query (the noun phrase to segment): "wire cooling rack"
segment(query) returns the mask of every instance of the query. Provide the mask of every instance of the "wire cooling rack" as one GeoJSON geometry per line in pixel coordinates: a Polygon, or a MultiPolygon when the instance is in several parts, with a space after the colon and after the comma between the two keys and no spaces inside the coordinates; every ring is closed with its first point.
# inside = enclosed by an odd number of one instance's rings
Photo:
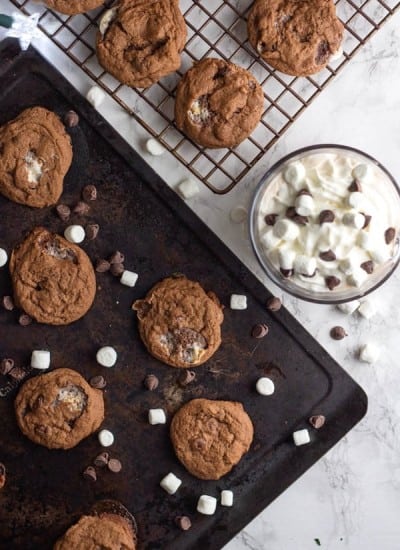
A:
{"type": "Polygon", "coordinates": [[[85,14],[69,17],[51,11],[31,0],[10,0],[25,13],[41,12],[39,25],[42,31],[70,57],[74,62],[127,111],[154,137],[161,141],[166,148],[198,178],[214,192],[220,194],[229,192],[261,158],[265,152],[286,130],[356,52],[400,6],[400,0],[340,0],[336,2],[337,14],[345,26],[343,55],[321,72],[311,77],[290,77],[272,69],[259,58],[248,42],[246,20],[253,0],[224,1],[220,0],[180,0],[180,6],[186,20],[188,31],[188,40],[182,55],[182,64],[180,70],[164,78],[158,83],[147,89],[132,89],[120,83],[98,65],[95,50],[95,39],[98,21],[105,9],[112,4],[113,0],[106,1],[104,7],[85,14]],[[185,137],[174,125],[174,99],[176,86],[180,78],[192,65],[194,61],[211,56],[224,58],[250,70],[263,86],[266,107],[260,123],[251,136],[234,149],[204,149],[185,137]]]}

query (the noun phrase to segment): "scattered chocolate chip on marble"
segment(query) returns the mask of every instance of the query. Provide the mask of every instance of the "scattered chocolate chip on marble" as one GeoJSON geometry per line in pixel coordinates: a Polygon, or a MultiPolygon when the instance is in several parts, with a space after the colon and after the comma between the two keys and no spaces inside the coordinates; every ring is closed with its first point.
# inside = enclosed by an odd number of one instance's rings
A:
{"type": "Polygon", "coordinates": [[[286,269],[280,268],[280,271],[283,276],[283,277],[288,278],[292,276],[293,274],[293,269],[286,269]]]}
{"type": "Polygon", "coordinates": [[[282,306],[282,302],[281,302],[280,298],[274,296],[270,298],[267,301],[266,305],[267,309],[273,312],[276,312],[280,310],[282,306]]]}
{"type": "Polygon", "coordinates": [[[326,420],[325,416],[321,415],[314,415],[309,418],[309,423],[316,429],[320,429],[324,425],[326,420]]]}
{"type": "Polygon", "coordinates": [[[349,191],[352,192],[362,192],[362,187],[360,182],[356,179],[354,179],[348,188],[349,191]]]}
{"type": "Polygon", "coordinates": [[[64,124],[68,127],[70,128],[75,127],[79,124],[79,116],[75,111],[71,110],[65,114],[64,119],[64,124]]]}
{"type": "Polygon", "coordinates": [[[341,281],[338,277],[334,276],[329,276],[325,278],[325,283],[329,290],[333,290],[335,288],[340,285],[341,281]]]}
{"type": "Polygon", "coordinates": [[[347,334],[344,328],[340,326],[334,326],[330,331],[330,336],[335,340],[342,340],[345,336],[346,338],[347,334]]]}
{"type": "Polygon", "coordinates": [[[14,379],[14,380],[19,381],[23,380],[27,375],[27,374],[26,370],[22,367],[16,366],[9,372],[9,376],[14,379]]]}
{"type": "Polygon", "coordinates": [[[18,320],[18,321],[20,325],[25,327],[30,325],[33,321],[33,319],[28,315],[24,313],[22,314],[21,314],[18,320]]]}
{"type": "Polygon", "coordinates": [[[183,386],[187,386],[194,381],[196,377],[196,373],[193,371],[189,370],[185,370],[180,373],[179,379],[179,383],[183,386]]]}
{"type": "Polygon", "coordinates": [[[106,466],[108,466],[107,465],[109,461],[109,454],[106,452],[102,452],[95,458],[93,462],[96,467],[102,468],[106,466]]]}
{"type": "Polygon", "coordinates": [[[390,227],[386,230],[384,235],[386,244],[389,244],[394,240],[396,232],[395,229],[396,228],[390,227]]]}
{"type": "Polygon", "coordinates": [[[83,475],[83,477],[88,480],[91,481],[95,482],[97,480],[97,476],[95,468],[93,466],[89,466],[84,470],[83,475]]]}
{"type": "Polygon", "coordinates": [[[257,324],[253,326],[251,333],[252,337],[258,339],[264,338],[268,333],[269,331],[269,327],[265,324],[257,324]]]}
{"type": "Polygon", "coordinates": [[[190,529],[192,525],[190,518],[187,516],[179,516],[175,518],[175,522],[176,524],[181,530],[186,531],[190,529]]]}
{"type": "Polygon", "coordinates": [[[67,205],[63,204],[60,204],[56,206],[56,211],[59,217],[62,221],[68,221],[70,217],[71,211],[69,207],[67,205]]]}
{"type": "Polygon", "coordinates": [[[6,480],[6,469],[3,463],[0,463],[0,489],[1,489],[5,486],[6,480]]]}
{"type": "Polygon", "coordinates": [[[369,215],[362,213],[364,215],[365,221],[364,225],[363,225],[362,229],[364,229],[369,226],[369,225],[371,221],[372,217],[373,216],[369,215]]]}
{"type": "Polygon", "coordinates": [[[117,459],[114,458],[110,458],[108,462],[107,466],[110,471],[114,473],[118,473],[122,470],[122,466],[121,462],[117,459]]]}
{"type": "Polygon", "coordinates": [[[14,360],[11,358],[5,358],[1,360],[0,365],[0,374],[5,375],[9,374],[10,372],[14,367],[14,360]]]}
{"type": "Polygon", "coordinates": [[[91,223],[86,225],[85,229],[86,237],[89,240],[93,240],[97,238],[100,228],[99,224],[91,223]]]}
{"type": "Polygon", "coordinates": [[[15,307],[14,302],[12,297],[8,295],[4,295],[6,296],[3,296],[2,301],[3,308],[8,311],[12,311],[14,308],[15,307]]]}
{"type": "Polygon", "coordinates": [[[335,219],[335,215],[333,211],[331,210],[324,210],[320,212],[319,217],[319,224],[321,225],[325,223],[332,223],[335,219]]]}
{"type": "Polygon", "coordinates": [[[120,277],[125,270],[124,265],[121,263],[111,263],[110,271],[114,277],[120,277]]]}
{"type": "Polygon", "coordinates": [[[110,264],[123,264],[125,257],[121,252],[117,251],[116,251],[110,256],[109,260],[110,264]]]}
{"type": "Polygon", "coordinates": [[[79,201],[75,206],[73,209],[73,212],[78,215],[80,216],[84,216],[88,214],[90,210],[90,206],[85,202],[83,201],[79,201]]]}
{"type": "Polygon", "coordinates": [[[90,184],[85,186],[82,191],[82,196],[85,202],[86,201],[93,201],[97,199],[97,189],[94,185],[90,184]]]}
{"type": "Polygon", "coordinates": [[[106,386],[106,381],[103,376],[99,375],[91,378],[89,382],[90,386],[96,389],[104,389],[106,386]]]}
{"type": "Polygon", "coordinates": [[[159,381],[157,377],[153,374],[147,374],[144,380],[144,385],[149,391],[153,391],[158,388],[159,382],[159,381]]]}
{"type": "Polygon", "coordinates": [[[103,259],[98,259],[95,267],[96,272],[100,273],[104,273],[110,270],[111,265],[107,260],[103,259]]]}
{"type": "Polygon", "coordinates": [[[270,213],[272,214],[267,214],[264,219],[265,223],[269,226],[273,226],[275,223],[278,216],[278,214],[276,214],[270,213]]]}
{"type": "Polygon", "coordinates": [[[319,257],[321,260],[329,262],[331,261],[335,261],[336,259],[336,255],[333,251],[329,249],[329,250],[321,252],[320,251],[319,257]]]}
{"type": "Polygon", "coordinates": [[[373,273],[374,269],[374,265],[373,261],[369,260],[370,261],[366,261],[360,264],[360,266],[366,273],[371,274],[373,273]]]}

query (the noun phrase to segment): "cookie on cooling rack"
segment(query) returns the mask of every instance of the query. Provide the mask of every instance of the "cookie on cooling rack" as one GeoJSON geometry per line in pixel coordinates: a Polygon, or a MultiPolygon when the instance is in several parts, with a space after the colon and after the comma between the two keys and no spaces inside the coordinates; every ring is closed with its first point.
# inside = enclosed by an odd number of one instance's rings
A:
{"type": "Polygon", "coordinates": [[[105,13],[100,22],[97,38],[97,53],[100,64],[119,81],[129,86],[142,88],[147,87],[179,68],[181,61],[180,55],[185,45],[187,33],[185,21],[179,8],[178,0],[120,0],[117,4],[105,13]]]}
{"type": "Polygon", "coordinates": [[[82,13],[96,8],[104,4],[104,0],[44,0],[45,5],[54,10],[64,14],[71,15],[82,13]]]}
{"type": "Polygon", "coordinates": [[[267,63],[276,69],[284,73],[295,76],[305,76],[313,74],[323,69],[329,62],[330,57],[339,50],[343,37],[343,25],[337,17],[334,0],[287,0],[283,2],[279,0],[256,0],[249,14],[248,21],[248,32],[250,42],[254,48],[267,63]]]}
{"type": "Polygon", "coordinates": [[[205,147],[214,148],[235,147],[250,135],[259,122],[263,112],[263,106],[264,100],[262,88],[250,72],[229,62],[220,59],[208,58],[198,62],[187,72],[179,83],[177,90],[175,109],[176,126],[195,142],[205,147]]]}

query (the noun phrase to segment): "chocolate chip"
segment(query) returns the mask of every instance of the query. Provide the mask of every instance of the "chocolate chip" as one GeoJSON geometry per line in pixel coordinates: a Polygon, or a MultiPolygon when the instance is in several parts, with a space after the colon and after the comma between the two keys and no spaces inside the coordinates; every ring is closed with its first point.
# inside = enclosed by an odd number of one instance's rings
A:
{"type": "Polygon", "coordinates": [[[362,229],[364,229],[369,226],[370,222],[372,218],[372,217],[373,216],[369,215],[362,213],[364,215],[365,221],[364,225],[363,225],[362,229]]]}
{"type": "Polygon", "coordinates": [[[280,268],[280,271],[282,275],[286,278],[288,278],[292,276],[293,274],[293,269],[286,269],[280,268]]]}
{"type": "Polygon", "coordinates": [[[269,226],[273,226],[276,222],[277,217],[278,219],[278,214],[270,213],[272,214],[267,214],[264,219],[266,224],[269,226]]]}
{"type": "Polygon", "coordinates": [[[346,338],[347,334],[344,328],[340,326],[334,326],[330,331],[330,336],[335,340],[342,340],[345,336],[346,338]]]}
{"type": "Polygon", "coordinates": [[[147,374],[144,380],[144,385],[149,391],[153,391],[158,388],[159,382],[159,381],[157,377],[153,374],[147,374]]]}
{"type": "Polygon", "coordinates": [[[195,440],[194,439],[193,446],[195,449],[196,450],[201,451],[205,449],[206,445],[206,443],[204,439],[199,438],[195,440]]]}
{"type": "Polygon", "coordinates": [[[4,358],[0,363],[0,374],[5,375],[6,375],[13,369],[14,365],[14,360],[10,358],[4,358]]]}
{"type": "Polygon", "coordinates": [[[321,225],[325,223],[332,223],[335,219],[335,215],[333,211],[331,210],[324,210],[320,212],[319,217],[319,224],[321,225]]]}
{"type": "Polygon", "coordinates": [[[110,269],[111,274],[117,277],[121,276],[125,269],[123,264],[121,263],[112,263],[110,269]]]}
{"type": "Polygon", "coordinates": [[[31,324],[33,320],[32,319],[30,316],[24,313],[22,314],[21,314],[18,320],[19,324],[24,327],[27,326],[31,324]]]}
{"type": "Polygon", "coordinates": [[[87,224],[85,229],[86,237],[89,240],[95,240],[99,232],[100,227],[98,224],[92,223],[91,224],[87,224]]]}
{"type": "Polygon", "coordinates": [[[110,471],[114,473],[118,473],[122,470],[122,466],[121,462],[118,459],[112,458],[110,459],[109,460],[107,466],[110,471]]]}
{"type": "Polygon", "coordinates": [[[293,219],[297,214],[297,213],[294,206],[290,206],[292,207],[288,207],[286,211],[286,217],[290,219],[293,219]]]}
{"type": "Polygon", "coordinates": [[[85,202],[86,201],[93,201],[97,199],[97,188],[93,185],[88,185],[83,188],[82,192],[82,196],[85,202]]]}
{"type": "Polygon", "coordinates": [[[370,261],[366,261],[360,264],[360,266],[365,272],[369,274],[373,273],[374,269],[374,265],[373,261],[369,260],[370,261]]]}
{"type": "Polygon", "coordinates": [[[181,530],[186,531],[190,529],[192,524],[190,518],[187,516],[179,516],[175,518],[175,522],[176,524],[181,530]]]}
{"type": "Polygon", "coordinates": [[[90,386],[96,389],[104,389],[106,386],[106,381],[103,376],[99,375],[91,378],[89,382],[90,386]]]}
{"type": "Polygon", "coordinates": [[[43,395],[39,395],[35,401],[34,402],[32,406],[32,410],[35,411],[42,407],[42,406],[44,403],[44,399],[43,395]]]}
{"type": "Polygon", "coordinates": [[[324,425],[326,420],[325,416],[321,415],[314,415],[309,418],[309,423],[316,429],[320,429],[324,425]]]}
{"type": "Polygon", "coordinates": [[[82,215],[83,216],[88,214],[90,210],[90,206],[87,203],[83,201],[79,201],[75,206],[73,209],[73,212],[78,215],[82,215]]]}
{"type": "Polygon", "coordinates": [[[6,480],[6,469],[3,463],[0,463],[0,489],[1,489],[5,486],[6,480]]]}
{"type": "Polygon", "coordinates": [[[96,263],[95,270],[100,273],[104,273],[110,270],[111,265],[107,260],[103,259],[98,259],[96,263]]]}
{"type": "Polygon", "coordinates": [[[384,237],[385,235],[385,240],[386,244],[389,244],[394,240],[396,232],[395,229],[396,228],[390,227],[385,231],[384,237]]]}
{"type": "Polygon", "coordinates": [[[2,301],[3,308],[7,310],[7,311],[11,311],[15,308],[13,299],[11,296],[5,295],[7,296],[3,296],[2,301]]]}
{"type": "Polygon", "coordinates": [[[196,377],[196,373],[194,371],[186,370],[184,372],[183,370],[179,377],[179,382],[182,386],[186,386],[193,382],[194,381],[196,377]]]}
{"type": "Polygon", "coordinates": [[[103,452],[96,456],[96,457],[93,462],[93,464],[97,467],[101,468],[106,466],[108,464],[109,460],[109,455],[107,452],[103,452]]]}
{"type": "Polygon", "coordinates": [[[83,474],[83,477],[88,480],[91,481],[95,482],[97,480],[97,476],[95,468],[91,466],[89,466],[84,470],[83,474]]]}
{"type": "Polygon", "coordinates": [[[68,221],[70,217],[71,210],[70,209],[67,205],[63,204],[60,204],[56,206],[56,211],[59,217],[62,221],[68,221]]]}
{"type": "Polygon", "coordinates": [[[268,326],[265,324],[256,324],[252,329],[251,333],[252,337],[259,339],[263,338],[268,334],[269,330],[268,326]]]}
{"type": "Polygon", "coordinates": [[[334,276],[329,276],[325,278],[325,282],[329,290],[332,290],[339,285],[340,285],[341,281],[338,277],[334,276]]]}
{"type": "Polygon", "coordinates": [[[327,40],[321,40],[318,45],[315,58],[315,61],[317,65],[321,65],[325,63],[328,59],[331,52],[329,44],[327,40]]]}
{"type": "Polygon", "coordinates": [[[116,251],[110,256],[109,260],[110,264],[121,264],[123,263],[125,259],[124,254],[118,251],[116,251]]]}
{"type": "Polygon", "coordinates": [[[282,302],[281,302],[280,298],[276,297],[270,297],[272,298],[268,299],[266,305],[267,309],[273,312],[276,312],[280,310],[282,306],[282,302]]]}
{"type": "Polygon", "coordinates": [[[75,127],[79,124],[79,118],[78,114],[75,111],[71,110],[65,114],[64,119],[64,124],[68,127],[70,128],[75,127]]]}
{"type": "Polygon", "coordinates": [[[349,191],[352,192],[362,192],[362,187],[360,182],[356,179],[354,179],[348,188],[349,191]]]}
{"type": "Polygon", "coordinates": [[[291,206],[293,207],[288,207],[286,211],[286,217],[299,225],[305,225],[307,224],[309,220],[307,216],[303,216],[297,213],[295,207],[291,206]]]}
{"type": "Polygon", "coordinates": [[[324,261],[326,261],[328,262],[336,260],[336,255],[332,250],[329,250],[322,252],[319,254],[319,258],[324,261]]]}
{"type": "Polygon", "coordinates": [[[304,188],[302,189],[297,193],[296,197],[299,197],[303,195],[307,195],[312,197],[312,195],[310,191],[308,189],[304,188]]]}
{"type": "Polygon", "coordinates": [[[14,380],[19,381],[23,380],[27,375],[27,373],[24,368],[17,366],[18,367],[14,367],[9,373],[9,376],[14,379],[14,380]]]}

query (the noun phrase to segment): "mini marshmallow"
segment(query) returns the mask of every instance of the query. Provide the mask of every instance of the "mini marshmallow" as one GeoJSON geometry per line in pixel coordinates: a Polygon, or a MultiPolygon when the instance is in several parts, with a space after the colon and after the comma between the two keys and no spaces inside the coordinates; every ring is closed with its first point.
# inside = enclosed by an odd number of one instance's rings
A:
{"type": "Polygon", "coordinates": [[[32,368],[41,370],[45,370],[49,368],[50,366],[50,352],[46,350],[34,350],[31,355],[31,362],[30,364],[32,368]]]}
{"type": "Polygon", "coordinates": [[[298,237],[299,233],[299,229],[298,225],[291,221],[286,219],[282,219],[277,221],[273,227],[273,232],[276,237],[283,240],[288,241],[294,241],[298,237]]]}
{"type": "Polygon", "coordinates": [[[129,287],[134,287],[138,279],[138,274],[128,270],[124,270],[120,278],[120,282],[125,285],[129,287]]]}
{"type": "Polygon", "coordinates": [[[312,196],[305,194],[300,195],[296,198],[294,206],[297,213],[302,216],[310,216],[314,211],[315,204],[312,196]]]}
{"type": "Polygon", "coordinates": [[[114,436],[112,432],[106,429],[102,429],[98,434],[98,440],[101,446],[103,447],[107,447],[111,446],[114,442],[114,436]]]}
{"type": "Polygon", "coordinates": [[[358,212],[349,212],[345,214],[344,215],[342,219],[342,220],[345,225],[359,229],[362,229],[365,223],[365,216],[362,214],[358,212]]]}
{"type": "Polygon", "coordinates": [[[272,248],[274,248],[280,243],[281,239],[275,236],[273,229],[270,229],[265,231],[260,240],[265,249],[268,250],[272,248]]]}
{"type": "Polygon", "coordinates": [[[285,181],[291,185],[296,189],[299,185],[304,179],[306,175],[306,171],[304,165],[300,161],[296,161],[289,164],[285,169],[283,173],[283,177],[285,181]]]}
{"type": "Polygon", "coordinates": [[[182,484],[182,480],[181,480],[176,476],[172,473],[169,473],[161,480],[160,485],[169,495],[171,495],[175,494],[181,485],[182,484]]]}
{"type": "Polygon", "coordinates": [[[146,148],[147,152],[153,156],[159,156],[163,155],[166,151],[166,148],[157,140],[153,138],[147,140],[146,144],[146,148]]]}
{"type": "Polygon", "coordinates": [[[380,245],[382,246],[377,245],[369,248],[369,253],[371,257],[376,263],[381,264],[387,262],[391,257],[389,250],[386,248],[384,244],[380,245]]]}
{"type": "Polygon", "coordinates": [[[215,513],[217,505],[217,499],[211,496],[207,495],[201,495],[198,501],[197,506],[197,511],[202,514],[205,515],[212,515],[215,513]]]}
{"type": "Polygon", "coordinates": [[[117,352],[113,347],[109,346],[104,346],[97,351],[96,355],[96,359],[99,364],[105,367],[109,368],[114,366],[117,360],[117,352]]]}
{"type": "Polygon", "coordinates": [[[247,296],[243,295],[232,294],[230,298],[230,308],[233,310],[243,310],[247,309],[247,296]]]}
{"type": "Polygon", "coordinates": [[[373,343],[368,343],[360,347],[359,354],[359,359],[364,362],[370,363],[374,363],[379,359],[380,355],[380,348],[373,343]]]}
{"type": "Polygon", "coordinates": [[[118,10],[117,8],[112,8],[106,11],[105,11],[99,22],[99,30],[103,37],[111,23],[115,18],[118,10]]]}
{"type": "Polygon", "coordinates": [[[5,249],[1,248],[0,249],[0,267],[1,267],[5,266],[8,260],[8,255],[5,249]]]}
{"type": "Polygon", "coordinates": [[[262,377],[257,381],[256,385],[256,389],[259,394],[265,396],[269,396],[273,394],[275,390],[275,386],[273,381],[270,378],[266,377],[262,377]]]}
{"type": "Polygon", "coordinates": [[[90,102],[95,109],[96,109],[100,106],[103,101],[105,97],[105,93],[97,86],[92,86],[89,90],[86,95],[86,99],[90,102]]]}
{"type": "Polygon", "coordinates": [[[350,315],[356,311],[359,307],[360,305],[360,301],[356,300],[355,300],[341,304],[338,304],[337,307],[340,311],[348,315],[350,315]]]}
{"type": "Polygon", "coordinates": [[[199,190],[199,188],[197,182],[192,179],[187,179],[183,180],[177,187],[178,191],[182,198],[186,200],[192,198],[198,194],[199,190]]]}
{"type": "Polygon", "coordinates": [[[160,408],[158,409],[150,409],[148,413],[148,420],[151,425],[166,424],[166,415],[164,410],[160,408]]]}
{"type": "Polygon", "coordinates": [[[278,249],[278,259],[280,268],[284,269],[285,270],[289,270],[293,269],[295,258],[296,260],[296,255],[295,251],[283,248],[279,248],[281,249],[278,249]]]}
{"type": "Polygon", "coordinates": [[[310,437],[308,429],[302,429],[297,431],[293,432],[292,437],[293,435],[293,440],[296,446],[299,446],[310,443],[311,440],[310,437]]]}
{"type": "Polygon", "coordinates": [[[349,285],[354,286],[358,288],[362,286],[362,285],[368,277],[368,275],[362,268],[356,267],[353,272],[347,276],[347,281],[349,285]]]}
{"type": "Polygon", "coordinates": [[[374,248],[376,240],[370,233],[365,231],[361,231],[358,236],[358,243],[360,247],[367,251],[368,251],[374,248]]]}
{"type": "Polygon", "coordinates": [[[85,238],[85,232],[84,228],[80,225],[71,225],[66,228],[64,232],[64,236],[69,242],[78,244],[82,242],[85,238]]]}
{"type": "Polygon", "coordinates": [[[233,503],[233,492],[230,490],[222,490],[221,493],[221,505],[223,506],[232,507],[233,503]]]}
{"type": "Polygon", "coordinates": [[[241,224],[242,223],[246,220],[247,216],[247,211],[244,207],[240,206],[238,206],[231,209],[230,214],[230,219],[233,223],[237,224],[241,224]]]}
{"type": "Polygon", "coordinates": [[[346,275],[351,275],[352,272],[356,269],[357,269],[357,265],[355,261],[350,257],[340,261],[339,266],[340,271],[346,275]]]}
{"type": "Polygon", "coordinates": [[[355,192],[351,192],[348,197],[348,204],[353,208],[357,209],[361,209],[365,203],[365,198],[363,194],[363,193],[357,191],[355,192]]]}
{"type": "Polygon", "coordinates": [[[296,273],[301,274],[306,276],[310,276],[314,275],[317,267],[317,263],[315,258],[303,255],[297,255],[294,262],[294,269],[296,273]]]}
{"type": "Polygon", "coordinates": [[[370,299],[366,299],[362,301],[360,307],[359,305],[358,311],[364,318],[369,319],[373,317],[377,312],[377,309],[374,302],[370,299]]]}
{"type": "Polygon", "coordinates": [[[368,165],[366,164],[357,164],[352,171],[352,177],[356,179],[361,181],[366,179],[369,173],[370,169],[368,165]]]}

